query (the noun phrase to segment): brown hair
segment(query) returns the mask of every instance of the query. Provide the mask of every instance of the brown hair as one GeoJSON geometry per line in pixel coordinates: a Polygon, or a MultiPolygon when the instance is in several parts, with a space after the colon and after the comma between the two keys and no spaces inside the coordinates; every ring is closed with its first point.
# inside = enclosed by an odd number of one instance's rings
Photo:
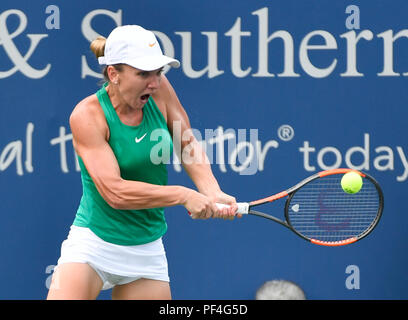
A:
{"type": "MultiPolygon", "coordinates": [[[[102,36],[100,36],[91,42],[90,47],[91,50],[95,55],[97,59],[100,57],[104,56],[105,45],[106,43],[106,38],[102,36]]],[[[106,81],[109,81],[109,79],[107,71],[107,66],[105,66],[102,72],[104,77],[106,81]]],[[[123,70],[122,65],[124,64],[116,64],[112,66],[119,72],[123,70]]]]}

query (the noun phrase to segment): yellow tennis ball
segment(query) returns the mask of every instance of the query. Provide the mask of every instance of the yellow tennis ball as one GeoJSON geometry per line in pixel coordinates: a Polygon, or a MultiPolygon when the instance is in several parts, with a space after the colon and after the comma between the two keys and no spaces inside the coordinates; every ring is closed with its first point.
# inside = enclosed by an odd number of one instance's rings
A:
{"type": "Polygon", "coordinates": [[[361,190],[363,183],[362,178],[358,173],[351,171],[345,174],[344,174],[341,180],[341,185],[343,190],[347,193],[353,194],[358,192],[361,190]]]}

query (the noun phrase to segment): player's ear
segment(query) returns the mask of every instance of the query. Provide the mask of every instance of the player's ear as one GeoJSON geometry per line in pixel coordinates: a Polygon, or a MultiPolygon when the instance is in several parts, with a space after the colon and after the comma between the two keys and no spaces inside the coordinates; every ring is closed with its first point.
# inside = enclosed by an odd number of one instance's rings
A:
{"type": "Polygon", "coordinates": [[[118,68],[114,66],[110,65],[111,66],[107,66],[107,72],[108,78],[111,83],[118,84],[119,80],[119,74],[120,70],[118,70],[118,68]]]}

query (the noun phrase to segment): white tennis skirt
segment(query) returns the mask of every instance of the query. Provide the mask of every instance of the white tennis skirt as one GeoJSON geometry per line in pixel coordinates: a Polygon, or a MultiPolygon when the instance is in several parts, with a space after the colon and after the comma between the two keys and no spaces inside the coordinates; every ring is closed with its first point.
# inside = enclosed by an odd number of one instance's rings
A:
{"type": "Polygon", "coordinates": [[[67,239],[63,241],[61,248],[61,255],[58,261],[58,265],[71,262],[88,263],[98,274],[104,283],[103,290],[109,289],[116,285],[125,284],[142,278],[158,280],[169,282],[167,258],[161,238],[152,242],[143,245],[127,246],[118,245],[107,242],[98,237],[88,228],[75,226],[71,226],[69,234],[67,239]]]}

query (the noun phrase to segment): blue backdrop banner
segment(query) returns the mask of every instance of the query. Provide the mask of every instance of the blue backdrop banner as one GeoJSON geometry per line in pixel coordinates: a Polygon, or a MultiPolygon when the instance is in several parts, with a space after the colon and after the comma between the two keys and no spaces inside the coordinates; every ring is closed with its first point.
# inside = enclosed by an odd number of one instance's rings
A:
{"type": "MultiPolygon", "coordinates": [[[[88,45],[99,35],[107,36],[118,25],[137,24],[154,31],[165,54],[180,60],[181,68],[164,70],[188,114],[195,135],[206,149],[214,173],[224,191],[242,201],[257,199],[284,190],[310,175],[322,170],[344,167],[365,171],[378,180],[384,191],[385,209],[378,227],[365,239],[349,246],[330,248],[310,244],[276,224],[262,219],[247,217],[231,221],[217,220],[192,220],[182,206],[166,208],[165,213],[169,229],[163,239],[167,254],[173,299],[254,299],[256,290],[266,281],[280,279],[293,281],[303,289],[308,299],[407,299],[408,204],[404,199],[408,193],[408,135],[404,133],[407,127],[408,27],[408,2],[403,0],[332,1],[314,0],[193,1],[179,0],[99,1],[20,1],[2,0],[0,7],[0,79],[1,89],[0,112],[0,246],[2,254],[0,261],[0,299],[44,299],[64,240],[74,219],[82,192],[80,174],[68,121],[74,105],[101,87],[101,69],[88,45]]],[[[172,157],[168,167],[170,184],[194,187],[177,157],[172,157]]],[[[282,204],[270,205],[270,211],[279,216],[283,211],[282,204]]],[[[110,299],[110,291],[104,291],[98,299],[110,299]]]]}

